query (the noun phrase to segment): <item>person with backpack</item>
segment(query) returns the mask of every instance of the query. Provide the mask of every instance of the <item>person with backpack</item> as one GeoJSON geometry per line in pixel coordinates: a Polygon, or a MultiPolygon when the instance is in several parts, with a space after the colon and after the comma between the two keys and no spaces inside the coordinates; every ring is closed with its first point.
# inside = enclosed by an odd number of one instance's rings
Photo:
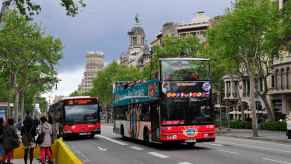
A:
{"type": "Polygon", "coordinates": [[[40,159],[42,164],[44,164],[47,156],[49,163],[52,163],[52,152],[51,148],[52,142],[52,125],[49,123],[48,122],[45,116],[44,116],[40,118],[41,122],[39,130],[39,135],[37,141],[37,142],[40,146],[40,159]]]}
{"type": "Polygon", "coordinates": [[[11,161],[13,157],[13,150],[18,147],[19,147],[19,139],[17,134],[16,129],[14,126],[14,120],[11,118],[10,117],[7,121],[7,124],[5,128],[4,127],[3,136],[3,145],[5,152],[5,156],[6,164],[11,164],[11,161]]]}
{"type": "Polygon", "coordinates": [[[33,119],[27,113],[27,115],[24,121],[23,122],[23,127],[21,129],[22,142],[24,147],[24,163],[27,164],[28,156],[29,154],[30,164],[32,164],[34,156],[35,139],[36,133],[36,127],[33,119]]]}

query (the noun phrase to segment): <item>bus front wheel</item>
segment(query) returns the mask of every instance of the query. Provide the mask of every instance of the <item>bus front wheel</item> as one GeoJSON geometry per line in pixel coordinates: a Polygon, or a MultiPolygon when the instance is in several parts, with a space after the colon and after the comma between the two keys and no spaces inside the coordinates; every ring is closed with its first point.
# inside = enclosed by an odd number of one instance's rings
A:
{"type": "Polygon", "coordinates": [[[291,130],[288,130],[287,133],[288,139],[291,139],[291,130]]]}

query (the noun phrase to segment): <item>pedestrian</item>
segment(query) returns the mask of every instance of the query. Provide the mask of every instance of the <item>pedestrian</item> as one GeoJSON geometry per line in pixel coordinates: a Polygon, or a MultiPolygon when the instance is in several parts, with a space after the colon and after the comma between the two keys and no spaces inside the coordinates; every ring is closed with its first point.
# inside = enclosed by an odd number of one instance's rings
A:
{"type": "Polygon", "coordinates": [[[39,133],[38,140],[41,141],[37,143],[40,144],[40,159],[42,164],[44,164],[46,160],[46,156],[48,159],[50,164],[51,162],[52,164],[52,152],[51,148],[52,142],[52,125],[49,123],[48,122],[46,117],[44,116],[40,118],[41,122],[39,130],[39,133]]]}
{"type": "Polygon", "coordinates": [[[35,139],[36,133],[36,126],[34,121],[30,116],[28,113],[23,122],[23,127],[21,129],[22,142],[24,147],[24,163],[27,164],[28,156],[29,154],[30,164],[32,164],[34,156],[35,139]]]}
{"type": "Polygon", "coordinates": [[[16,126],[17,130],[21,131],[22,126],[22,122],[21,119],[18,119],[18,123],[17,121],[16,126]]]}
{"type": "Polygon", "coordinates": [[[0,118],[0,164],[4,164],[4,159],[5,153],[3,145],[3,138],[4,124],[4,119],[2,118],[0,118]]]}
{"type": "Polygon", "coordinates": [[[16,129],[14,126],[14,120],[11,118],[10,117],[7,121],[7,124],[4,129],[3,134],[3,145],[5,152],[5,158],[6,164],[11,164],[11,160],[13,159],[13,150],[18,147],[19,147],[19,139],[17,134],[16,129]]]}

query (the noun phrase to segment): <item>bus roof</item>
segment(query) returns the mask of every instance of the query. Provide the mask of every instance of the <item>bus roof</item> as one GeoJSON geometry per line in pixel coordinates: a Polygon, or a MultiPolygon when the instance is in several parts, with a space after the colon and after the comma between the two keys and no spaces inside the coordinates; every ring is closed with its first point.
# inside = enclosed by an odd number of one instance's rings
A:
{"type": "Polygon", "coordinates": [[[64,100],[77,99],[81,99],[92,98],[96,98],[98,97],[84,96],[74,96],[70,97],[65,97],[60,100],[64,100]]]}
{"type": "Polygon", "coordinates": [[[158,60],[163,61],[177,60],[176,61],[178,60],[181,61],[186,60],[201,61],[208,61],[211,59],[207,58],[161,58],[158,60]]]}

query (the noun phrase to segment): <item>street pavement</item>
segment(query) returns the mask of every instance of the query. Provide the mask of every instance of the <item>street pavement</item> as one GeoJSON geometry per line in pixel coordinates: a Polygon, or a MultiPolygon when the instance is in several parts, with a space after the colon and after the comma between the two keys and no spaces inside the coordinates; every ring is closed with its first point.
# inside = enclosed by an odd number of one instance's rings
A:
{"type": "Polygon", "coordinates": [[[287,143],[282,144],[275,142],[254,140],[230,137],[222,136],[218,136],[216,143],[198,143],[195,147],[191,147],[184,145],[167,146],[155,145],[148,146],[136,141],[122,140],[119,136],[115,136],[112,132],[112,126],[108,125],[104,125],[102,128],[102,135],[97,135],[94,139],[84,138],[80,138],[66,141],[66,142],[85,164],[291,164],[291,144],[287,143]]]}
{"type": "Polygon", "coordinates": [[[257,137],[253,137],[252,134],[252,130],[250,129],[218,129],[219,133],[217,134],[224,136],[235,137],[252,139],[259,140],[272,141],[284,143],[291,143],[291,140],[287,138],[286,131],[277,131],[263,130],[259,130],[258,132],[259,136],[257,137]]]}

